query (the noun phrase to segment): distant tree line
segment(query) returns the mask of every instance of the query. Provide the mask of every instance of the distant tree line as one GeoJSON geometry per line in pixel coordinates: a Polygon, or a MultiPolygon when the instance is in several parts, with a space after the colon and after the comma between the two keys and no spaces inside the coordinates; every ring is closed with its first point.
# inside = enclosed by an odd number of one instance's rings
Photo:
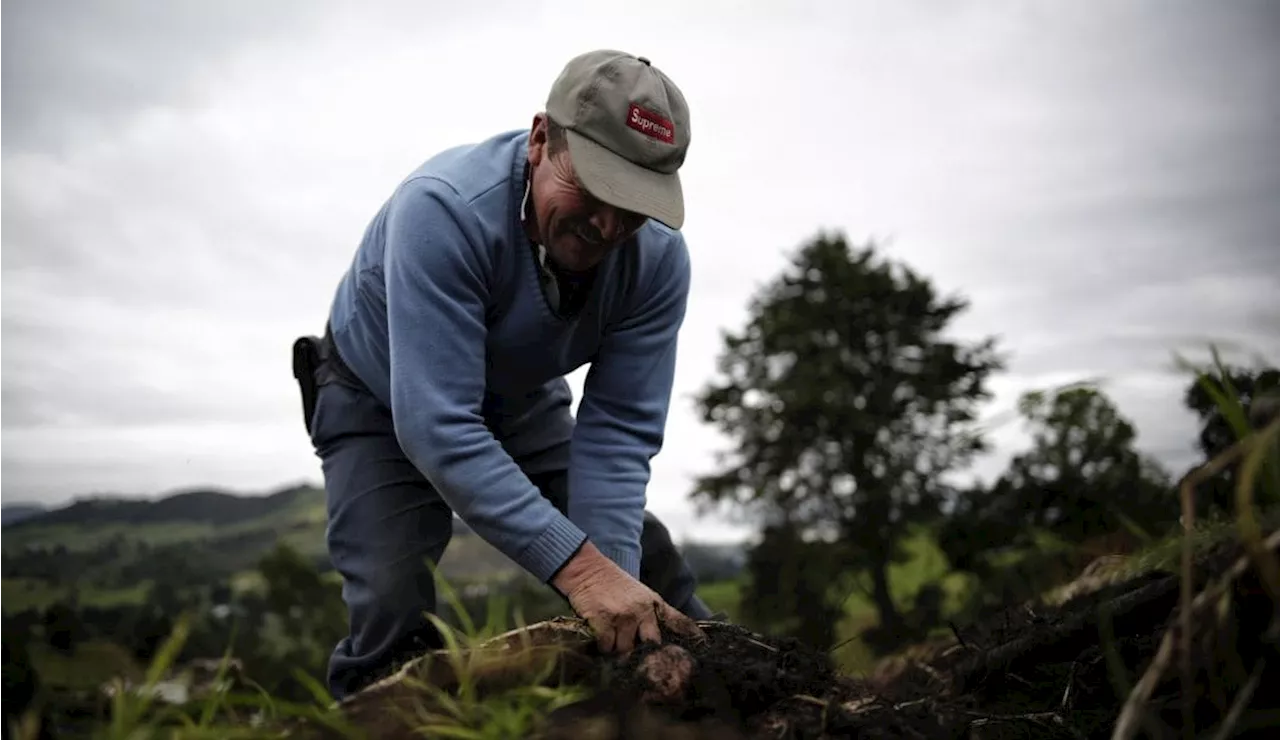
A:
{"type": "Polygon", "coordinates": [[[316,489],[308,486],[293,486],[265,495],[239,495],[217,490],[199,490],[185,491],[158,499],[129,499],[114,497],[92,497],[76,501],[65,507],[54,509],[9,525],[5,528],[20,531],[25,528],[65,524],[69,525],[114,523],[137,524],[167,523],[177,521],[224,525],[251,522],[284,510],[315,493],[316,489]]]}

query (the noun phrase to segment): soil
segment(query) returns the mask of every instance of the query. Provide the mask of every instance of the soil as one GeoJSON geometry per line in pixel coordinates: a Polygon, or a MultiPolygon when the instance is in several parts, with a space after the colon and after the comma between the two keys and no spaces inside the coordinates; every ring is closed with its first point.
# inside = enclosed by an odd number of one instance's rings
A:
{"type": "MultiPolygon", "coordinates": [[[[558,710],[547,718],[545,740],[563,737],[600,738],[648,737],[729,738],[1111,738],[1120,719],[1122,706],[1148,670],[1179,615],[1180,578],[1157,571],[1048,607],[1028,605],[1005,609],[955,633],[955,639],[922,656],[901,662],[900,671],[872,680],[840,676],[826,655],[792,640],[771,639],[733,625],[704,622],[705,642],[668,634],[664,647],[643,646],[625,659],[610,661],[597,655],[599,693],[587,701],[558,710]]],[[[1178,737],[1177,728],[1194,727],[1193,737],[1219,732],[1237,702],[1232,738],[1272,736],[1280,721],[1280,611],[1239,547],[1223,546],[1195,564],[1194,592],[1210,588],[1222,593],[1194,609],[1189,654],[1175,649],[1152,671],[1149,698],[1130,737],[1178,737]],[[1190,668],[1189,692],[1182,691],[1182,667],[1190,668]]]]}

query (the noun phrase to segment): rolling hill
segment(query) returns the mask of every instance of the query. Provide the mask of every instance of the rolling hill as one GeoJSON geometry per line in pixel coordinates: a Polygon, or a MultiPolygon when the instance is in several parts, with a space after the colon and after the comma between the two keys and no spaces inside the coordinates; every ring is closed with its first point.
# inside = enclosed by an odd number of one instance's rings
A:
{"type": "MultiPolygon", "coordinates": [[[[278,543],[286,543],[327,571],[330,567],[325,548],[325,496],[322,488],[299,484],[257,496],[209,489],[180,491],[157,499],[85,498],[60,508],[37,511],[22,509],[18,518],[3,525],[4,608],[6,612],[42,605],[73,591],[90,603],[105,603],[140,597],[162,572],[169,580],[210,582],[226,579],[252,569],[278,543]]],[[[455,517],[454,538],[439,567],[447,578],[462,581],[504,579],[519,574],[517,567],[455,517]]]]}
{"type": "Polygon", "coordinates": [[[6,526],[44,513],[48,510],[43,505],[37,504],[22,504],[4,505],[0,510],[0,526],[6,526]]]}

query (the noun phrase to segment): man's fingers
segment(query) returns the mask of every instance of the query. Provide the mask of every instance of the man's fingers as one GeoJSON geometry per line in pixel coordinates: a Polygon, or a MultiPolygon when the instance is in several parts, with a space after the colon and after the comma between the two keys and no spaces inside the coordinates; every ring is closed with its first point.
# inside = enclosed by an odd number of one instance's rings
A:
{"type": "Polygon", "coordinates": [[[639,625],[639,639],[644,642],[657,643],[661,643],[662,640],[659,622],[658,610],[656,608],[647,612],[644,619],[642,619],[639,625]]]}
{"type": "Polygon", "coordinates": [[[633,614],[620,614],[616,621],[617,635],[614,649],[619,653],[624,655],[630,653],[634,648],[636,644],[635,638],[637,629],[640,625],[633,614]]]}
{"type": "Polygon", "coordinates": [[[597,645],[602,653],[629,654],[642,643],[662,644],[664,627],[675,633],[704,640],[706,636],[693,620],[674,608],[655,592],[620,571],[613,583],[607,581],[577,591],[571,600],[576,612],[585,617],[596,638],[597,645]]]}
{"type": "Polygon", "coordinates": [[[599,617],[590,621],[589,625],[595,633],[597,644],[601,652],[608,654],[612,652],[614,648],[616,640],[616,631],[612,621],[607,617],[599,617]]]}
{"type": "Polygon", "coordinates": [[[694,620],[669,605],[665,605],[661,612],[661,619],[665,626],[672,631],[687,636],[705,638],[705,634],[694,620]]]}
{"type": "Polygon", "coordinates": [[[597,630],[597,643],[598,647],[602,653],[609,654],[613,652],[615,643],[616,635],[611,629],[606,629],[602,630],[597,630]]]}

